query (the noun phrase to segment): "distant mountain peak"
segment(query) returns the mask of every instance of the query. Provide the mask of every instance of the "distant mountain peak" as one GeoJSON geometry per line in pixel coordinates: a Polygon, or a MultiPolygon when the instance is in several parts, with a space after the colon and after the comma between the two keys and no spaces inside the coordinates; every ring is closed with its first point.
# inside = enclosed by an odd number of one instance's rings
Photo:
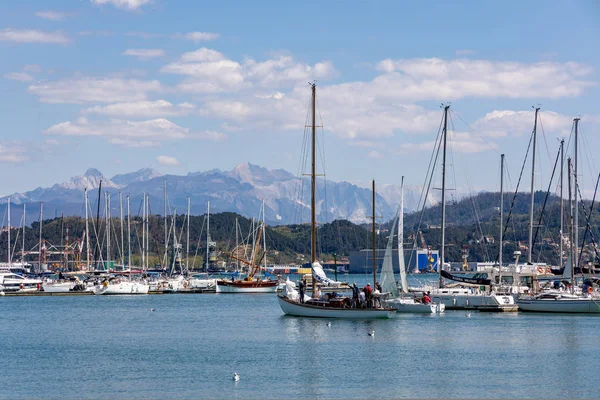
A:
{"type": "Polygon", "coordinates": [[[137,182],[145,182],[163,175],[160,172],[154,169],[150,168],[143,168],[138,171],[124,174],[118,174],[112,177],[111,181],[118,185],[125,186],[137,182]]]}
{"type": "Polygon", "coordinates": [[[252,164],[249,162],[245,162],[235,166],[232,170],[227,173],[230,176],[242,182],[250,183],[254,185],[268,186],[276,181],[294,179],[293,175],[286,171],[281,169],[270,170],[261,166],[252,164]]]}

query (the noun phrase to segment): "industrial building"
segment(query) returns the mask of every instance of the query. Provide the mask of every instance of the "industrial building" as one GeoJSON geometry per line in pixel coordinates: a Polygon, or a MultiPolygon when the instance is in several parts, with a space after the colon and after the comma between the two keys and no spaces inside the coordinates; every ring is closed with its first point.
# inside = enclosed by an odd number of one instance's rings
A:
{"type": "MultiPolygon", "coordinates": [[[[416,267],[420,272],[435,271],[438,260],[439,254],[438,250],[421,249],[411,250],[405,250],[405,261],[408,271],[415,271],[416,267]]],[[[356,274],[371,273],[373,268],[372,249],[364,249],[366,250],[355,251],[350,253],[349,262],[349,273],[356,274]]],[[[377,271],[380,273],[385,252],[385,249],[376,249],[376,256],[377,271]]],[[[392,256],[394,273],[399,274],[398,250],[394,248],[392,256]]]]}

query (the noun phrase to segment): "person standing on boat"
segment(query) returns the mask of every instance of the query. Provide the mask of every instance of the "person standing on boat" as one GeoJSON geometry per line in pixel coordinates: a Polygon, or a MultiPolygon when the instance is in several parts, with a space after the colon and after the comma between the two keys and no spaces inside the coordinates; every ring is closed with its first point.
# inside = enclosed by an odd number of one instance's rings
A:
{"type": "Polygon", "coordinates": [[[370,283],[366,283],[368,284],[363,288],[363,292],[365,295],[365,299],[368,306],[369,307],[371,307],[372,293],[372,288],[370,287],[370,283]]]}
{"type": "Polygon", "coordinates": [[[431,303],[430,293],[429,291],[425,293],[424,292],[422,299],[422,303],[427,304],[431,303]]]}
{"type": "Polygon", "coordinates": [[[305,277],[303,277],[299,284],[300,300],[301,303],[304,303],[304,296],[306,285],[305,277]]]}
{"type": "Polygon", "coordinates": [[[352,308],[357,308],[359,304],[359,290],[355,282],[354,281],[352,288],[353,295],[352,300],[352,308]]]}

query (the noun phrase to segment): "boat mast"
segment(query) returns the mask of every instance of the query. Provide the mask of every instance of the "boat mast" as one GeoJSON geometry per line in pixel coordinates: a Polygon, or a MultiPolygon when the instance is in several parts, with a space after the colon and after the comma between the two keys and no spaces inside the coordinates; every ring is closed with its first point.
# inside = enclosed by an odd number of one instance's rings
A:
{"type": "Polygon", "coordinates": [[[168,247],[168,240],[167,219],[167,195],[166,178],[164,178],[163,186],[164,208],[164,257],[165,263],[164,261],[165,265],[167,261],[168,247]]]}
{"type": "Polygon", "coordinates": [[[130,196],[128,195],[126,196],[127,208],[127,224],[128,242],[127,263],[128,266],[131,272],[131,241],[130,220],[130,196]]]}
{"type": "Polygon", "coordinates": [[[146,233],[146,195],[147,194],[143,193],[142,202],[143,202],[142,207],[142,245],[141,264],[141,268],[144,269],[145,265],[145,256],[146,250],[145,252],[146,241],[145,237],[146,233]]]}
{"type": "Polygon", "coordinates": [[[7,229],[8,235],[8,240],[7,244],[8,248],[8,258],[9,270],[12,266],[11,247],[11,220],[10,215],[11,211],[10,210],[10,206],[11,202],[10,201],[10,196],[8,199],[8,207],[7,211],[8,221],[8,231],[7,229]]]}
{"type": "Polygon", "coordinates": [[[189,259],[189,253],[190,233],[190,211],[191,199],[188,195],[187,216],[187,226],[186,253],[186,271],[189,272],[189,263],[188,265],[189,259]]]}
{"type": "Polygon", "coordinates": [[[239,228],[238,221],[238,217],[236,217],[235,222],[236,240],[236,271],[239,272],[239,258],[238,260],[239,254],[239,250],[238,229],[239,228]]]}
{"type": "Polygon", "coordinates": [[[209,228],[210,230],[210,201],[208,201],[207,204],[207,244],[206,257],[205,272],[209,273],[208,272],[209,265],[210,239],[209,228]]]}
{"type": "Polygon", "coordinates": [[[23,217],[22,236],[23,236],[22,241],[22,251],[21,260],[23,268],[24,268],[25,264],[25,230],[26,210],[26,205],[27,204],[23,203],[23,217]]]}
{"type": "Polygon", "coordinates": [[[85,232],[86,254],[86,271],[90,271],[90,262],[89,241],[89,224],[88,217],[89,219],[88,210],[88,195],[87,188],[85,188],[84,191],[85,214],[85,232]]]}
{"type": "Polygon", "coordinates": [[[121,261],[122,269],[125,269],[124,252],[124,222],[123,211],[122,194],[123,193],[119,192],[119,196],[120,216],[121,240],[121,249],[120,247],[121,253],[121,261]]]}
{"type": "Polygon", "coordinates": [[[574,220],[572,192],[572,185],[571,181],[572,171],[572,167],[571,158],[568,158],[568,182],[569,188],[568,192],[569,198],[570,222],[570,240],[571,244],[570,253],[571,257],[570,270],[571,287],[570,290],[572,295],[574,291],[573,283],[574,285],[574,275],[576,259],[575,255],[576,249],[573,242],[574,234],[574,225],[573,220],[574,220]]]}
{"type": "Polygon", "coordinates": [[[43,204],[44,203],[40,202],[40,206],[39,227],[39,255],[38,262],[39,260],[38,267],[38,273],[42,273],[42,235],[43,215],[43,204]]]}
{"type": "Polygon", "coordinates": [[[445,195],[446,189],[446,158],[447,136],[447,128],[448,110],[450,106],[446,105],[444,108],[444,117],[443,140],[443,147],[442,170],[442,186],[441,205],[442,209],[441,226],[441,247],[439,260],[438,264],[439,286],[440,288],[443,287],[443,281],[442,277],[441,272],[443,268],[445,259],[445,237],[446,203],[445,195]]]}
{"type": "MultiPolygon", "coordinates": [[[[100,240],[99,239],[100,227],[99,222],[100,214],[101,192],[101,190],[102,180],[99,181],[97,206],[96,227],[97,231],[96,232],[96,245],[94,248],[94,255],[93,260],[94,268],[96,268],[96,263],[98,252],[100,240]]],[[[40,233],[40,237],[41,239],[41,235],[40,233]]]]}
{"type": "Polygon", "coordinates": [[[111,228],[110,225],[111,221],[110,220],[111,216],[110,209],[111,205],[110,204],[110,193],[105,193],[106,201],[105,199],[106,213],[106,238],[107,242],[106,253],[107,254],[106,261],[106,267],[107,271],[110,271],[111,251],[111,239],[110,232],[111,228]]]}
{"type": "Polygon", "coordinates": [[[537,123],[538,115],[540,108],[536,106],[535,111],[535,116],[533,132],[532,147],[532,160],[531,183],[531,192],[529,220],[529,233],[528,254],[527,263],[532,264],[533,233],[533,223],[534,201],[535,168],[536,150],[537,123]]]}
{"type": "MultiPolygon", "coordinates": [[[[578,193],[579,189],[578,184],[578,125],[580,118],[573,119],[575,127],[574,132],[574,152],[573,175],[574,182],[573,180],[574,191],[573,195],[574,201],[574,239],[573,243],[575,250],[575,256],[574,267],[576,271],[579,266],[579,249],[578,244],[579,240],[578,229],[579,231],[578,204],[578,193]]],[[[573,281],[572,284],[573,287],[573,281]]]]}
{"type": "Polygon", "coordinates": [[[375,180],[372,180],[372,244],[373,278],[373,291],[376,287],[376,271],[377,267],[376,256],[376,233],[375,228],[376,230],[375,213],[375,180]]]}
{"type": "Polygon", "coordinates": [[[504,205],[503,207],[504,201],[503,202],[504,190],[503,183],[504,177],[504,161],[505,155],[501,153],[501,165],[500,188],[500,232],[499,255],[499,273],[498,284],[502,283],[501,277],[502,279],[503,247],[503,211],[504,205]]]}
{"type": "Polygon", "coordinates": [[[562,267],[564,258],[563,257],[563,244],[564,222],[564,193],[563,189],[564,155],[564,139],[562,139],[560,143],[561,161],[560,184],[560,244],[559,242],[560,250],[560,262],[559,266],[562,267]]]}
{"type": "Polygon", "coordinates": [[[149,196],[147,192],[145,196],[146,206],[146,244],[145,248],[146,250],[146,260],[145,269],[147,270],[149,266],[150,240],[150,232],[149,228],[150,220],[151,213],[150,215],[149,196]]]}
{"type": "MultiPolygon", "coordinates": [[[[311,137],[312,137],[311,144],[311,152],[312,156],[311,163],[311,267],[314,262],[316,262],[316,83],[311,83],[312,101],[312,114],[311,137]]],[[[312,294],[316,293],[316,279],[312,278],[312,294]]]]}
{"type": "Polygon", "coordinates": [[[264,271],[266,271],[267,263],[267,259],[266,238],[265,216],[264,200],[263,198],[262,203],[262,224],[263,244],[263,248],[264,254],[263,259],[264,271]]]}

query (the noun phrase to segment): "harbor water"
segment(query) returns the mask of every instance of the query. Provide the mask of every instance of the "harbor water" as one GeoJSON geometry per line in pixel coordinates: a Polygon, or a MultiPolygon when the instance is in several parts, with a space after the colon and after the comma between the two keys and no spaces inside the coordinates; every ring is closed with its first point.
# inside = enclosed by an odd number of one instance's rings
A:
{"type": "Polygon", "coordinates": [[[600,357],[600,319],[587,315],[551,315],[449,311],[441,315],[401,315],[389,320],[367,321],[331,320],[330,327],[325,320],[283,316],[274,294],[241,295],[213,294],[138,296],[0,297],[0,367],[4,382],[0,387],[0,398],[78,399],[83,398],[216,398],[290,398],[301,399],[324,398],[484,398],[597,397],[597,361],[600,357]],[[232,378],[235,371],[241,376],[237,383],[232,378]]]}

